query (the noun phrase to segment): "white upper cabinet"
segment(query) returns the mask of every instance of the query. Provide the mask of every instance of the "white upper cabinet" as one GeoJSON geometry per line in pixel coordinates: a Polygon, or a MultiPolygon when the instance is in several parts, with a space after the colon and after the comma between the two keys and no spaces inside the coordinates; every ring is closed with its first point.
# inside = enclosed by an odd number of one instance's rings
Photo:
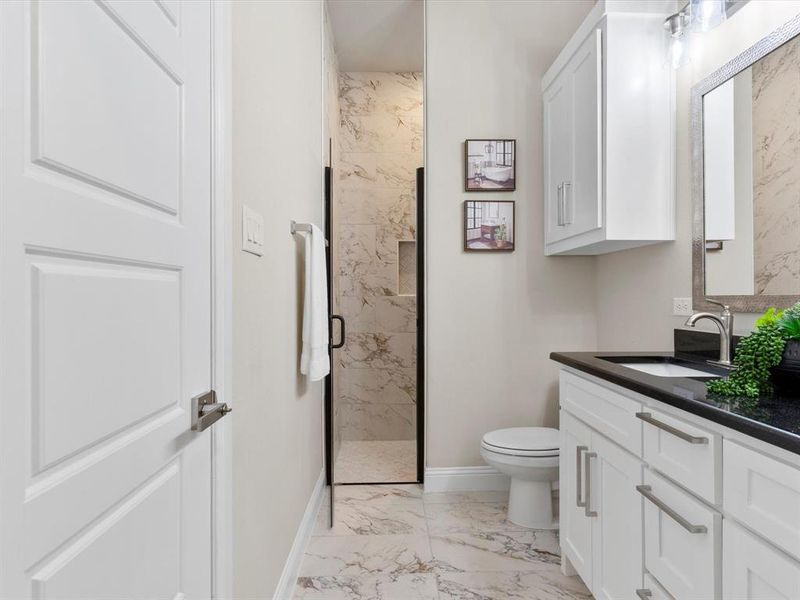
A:
{"type": "Polygon", "coordinates": [[[669,13],[661,10],[667,2],[623,2],[599,1],[545,75],[542,83],[543,103],[545,254],[601,254],[674,239],[674,131],[673,72],[664,66],[663,19],[669,13]]]}

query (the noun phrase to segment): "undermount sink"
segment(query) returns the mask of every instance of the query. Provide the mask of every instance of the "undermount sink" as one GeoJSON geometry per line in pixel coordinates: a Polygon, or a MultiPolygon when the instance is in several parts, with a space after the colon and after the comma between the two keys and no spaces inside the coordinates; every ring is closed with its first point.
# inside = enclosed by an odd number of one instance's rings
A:
{"type": "Polygon", "coordinates": [[[724,376],[719,368],[703,365],[666,356],[628,356],[626,357],[601,357],[605,360],[630,369],[661,377],[706,378],[718,378],[724,376]]]}

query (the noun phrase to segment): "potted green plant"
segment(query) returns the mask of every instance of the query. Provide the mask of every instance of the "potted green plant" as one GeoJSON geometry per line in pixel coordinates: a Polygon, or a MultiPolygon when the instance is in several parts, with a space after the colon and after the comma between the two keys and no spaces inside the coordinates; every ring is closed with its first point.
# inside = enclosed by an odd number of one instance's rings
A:
{"type": "Polygon", "coordinates": [[[779,324],[784,314],[771,307],[756,323],[756,329],[750,334],[740,339],[735,351],[734,369],[727,378],[709,381],[706,385],[709,392],[721,396],[755,398],[773,392],[772,370],[781,363],[786,343],[783,330],[779,324]]]}
{"type": "Polygon", "coordinates": [[[774,383],[779,390],[783,390],[792,387],[797,390],[800,383],[800,302],[783,312],[778,322],[778,326],[786,342],[781,362],[773,368],[772,374],[774,383]]]}
{"type": "Polygon", "coordinates": [[[495,233],[495,243],[497,248],[503,248],[507,247],[508,243],[507,236],[507,227],[505,223],[502,223],[497,229],[495,233]]]}

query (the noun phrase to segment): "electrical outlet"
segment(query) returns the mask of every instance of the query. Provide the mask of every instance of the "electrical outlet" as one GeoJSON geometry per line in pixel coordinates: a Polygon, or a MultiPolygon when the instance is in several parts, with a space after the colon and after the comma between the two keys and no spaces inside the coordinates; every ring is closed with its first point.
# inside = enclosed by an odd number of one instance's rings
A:
{"type": "Polygon", "coordinates": [[[689,316],[693,314],[692,305],[692,298],[673,298],[673,315],[678,316],[689,316]]]}

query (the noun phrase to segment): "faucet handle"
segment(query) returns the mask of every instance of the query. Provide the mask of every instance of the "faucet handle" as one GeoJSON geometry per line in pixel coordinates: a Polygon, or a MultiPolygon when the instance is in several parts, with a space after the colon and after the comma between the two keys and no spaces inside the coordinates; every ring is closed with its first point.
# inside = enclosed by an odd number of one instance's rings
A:
{"type": "Polygon", "coordinates": [[[705,297],[705,301],[711,304],[717,305],[723,309],[722,312],[725,313],[730,313],[730,306],[722,302],[720,302],[711,298],[705,297]]]}

